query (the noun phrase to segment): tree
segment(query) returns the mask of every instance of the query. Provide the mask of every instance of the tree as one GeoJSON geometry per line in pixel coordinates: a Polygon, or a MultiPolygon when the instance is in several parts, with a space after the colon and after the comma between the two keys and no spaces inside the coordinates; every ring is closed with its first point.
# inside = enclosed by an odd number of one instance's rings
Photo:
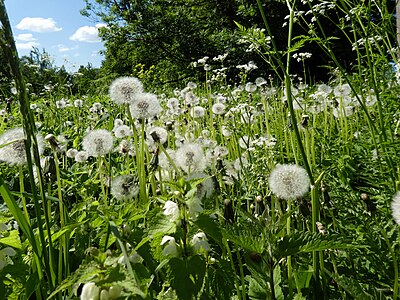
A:
{"type": "MultiPolygon", "coordinates": [[[[274,73],[270,66],[256,53],[246,52],[246,47],[240,43],[241,36],[235,22],[247,27],[265,28],[256,0],[146,0],[142,1],[126,0],[85,0],[86,6],[82,12],[85,16],[99,19],[108,26],[101,28],[101,36],[105,42],[105,60],[102,67],[103,74],[136,75],[138,65],[149,71],[146,80],[158,82],[178,81],[188,77],[205,75],[187,67],[193,62],[205,56],[214,57],[228,52],[226,65],[233,66],[228,72],[228,76],[234,79],[238,72],[234,67],[252,60],[259,66],[260,76],[274,73]]],[[[327,10],[325,14],[319,14],[317,18],[324,30],[315,29],[319,35],[330,39],[329,43],[337,58],[347,70],[351,70],[353,62],[357,61],[357,55],[352,49],[354,41],[347,40],[348,36],[353,37],[354,27],[348,22],[341,27],[342,22],[352,7],[352,1],[337,1],[333,10],[327,10]]],[[[307,40],[299,51],[312,53],[312,57],[305,64],[294,61],[293,72],[301,75],[308,74],[308,79],[328,79],[329,73],[325,66],[334,66],[331,57],[322,51],[314,40],[307,40]]],[[[286,51],[288,34],[284,24],[289,11],[285,1],[262,1],[262,6],[267,18],[278,51],[286,51]]],[[[294,27],[293,36],[296,38],[309,36],[307,22],[310,23],[314,15],[303,13],[294,27]]],[[[362,22],[372,22],[375,28],[379,28],[379,24],[387,21],[382,19],[379,13],[381,3],[370,7],[370,15],[364,16],[362,22]]],[[[311,9],[308,1],[297,1],[296,10],[306,12],[311,9]]],[[[393,0],[383,3],[391,10],[393,0]]],[[[365,5],[355,1],[354,6],[365,5]]]]}

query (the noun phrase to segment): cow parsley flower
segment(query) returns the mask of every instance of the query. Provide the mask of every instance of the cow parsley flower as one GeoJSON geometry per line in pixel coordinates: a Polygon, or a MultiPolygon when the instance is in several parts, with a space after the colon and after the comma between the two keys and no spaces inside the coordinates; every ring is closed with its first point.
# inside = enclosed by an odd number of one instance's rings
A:
{"type": "Polygon", "coordinates": [[[138,95],[136,100],[132,103],[130,105],[130,111],[133,118],[142,119],[147,119],[151,117],[153,117],[159,114],[162,110],[162,109],[156,95],[149,93],[143,93],[139,95],[138,95]]]}
{"type": "Polygon", "coordinates": [[[276,166],[274,170],[271,173],[269,179],[269,185],[272,192],[273,193],[280,198],[287,200],[290,199],[295,199],[303,196],[309,191],[310,181],[308,175],[305,169],[297,165],[286,164],[276,166]]]}
{"type": "Polygon", "coordinates": [[[89,156],[102,156],[108,154],[112,150],[113,146],[113,139],[112,134],[108,131],[104,129],[96,129],[91,131],[83,138],[82,145],[83,149],[87,152],[89,156]]]}
{"type": "Polygon", "coordinates": [[[136,99],[137,95],[143,93],[143,86],[139,79],[134,77],[119,77],[112,82],[109,89],[109,96],[115,103],[120,104],[130,104],[137,100],[136,99]]]}
{"type": "Polygon", "coordinates": [[[130,200],[134,198],[139,192],[138,180],[137,179],[134,175],[121,175],[114,178],[111,184],[111,194],[118,200],[130,200]]]}

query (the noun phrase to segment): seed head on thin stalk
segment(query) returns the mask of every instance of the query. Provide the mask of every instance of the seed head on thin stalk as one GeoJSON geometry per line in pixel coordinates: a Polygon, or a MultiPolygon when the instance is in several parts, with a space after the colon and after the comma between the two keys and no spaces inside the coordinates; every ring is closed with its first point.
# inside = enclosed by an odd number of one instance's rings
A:
{"type": "Polygon", "coordinates": [[[91,131],[83,138],[82,145],[83,149],[87,152],[89,156],[103,156],[109,153],[113,148],[113,139],[112,134],[108,131],[104,129],[96,129],[91,131]]]}
{"type": "MultiPolygon", "coordinates": [[[[18,127],[16,128],[10,129],[3,133],[0,137],[0,161],[3,161],[7,163],[11,166],[18,165],[24,165],[27,161],[24,141],[26,137],[24,131],[22,127],[18,127]]],[[[43,154],[44,148],[44,142],[42,136],[38,134],[37,137],[39,155],[43,154]]]]}
{"type": "Polygon", "coordinates": [[[109,88],[109,96],[115,103],[120,104],[130,104],[136,101],[137,95],[143,93],[143,86],[139,79],[134,77],[119,77],[112,82],[109,88]]]}
{"type": "Polygon", "coordinates": [[[286,200],[299,198],[305,195],[309,190],[310,185],[310,181],[307,173],[305,169],[297,165],[289,164],[283,164],[277,166],[271,173],[269,179],[269,185],[272,192],[278,197],[286,200]]]}

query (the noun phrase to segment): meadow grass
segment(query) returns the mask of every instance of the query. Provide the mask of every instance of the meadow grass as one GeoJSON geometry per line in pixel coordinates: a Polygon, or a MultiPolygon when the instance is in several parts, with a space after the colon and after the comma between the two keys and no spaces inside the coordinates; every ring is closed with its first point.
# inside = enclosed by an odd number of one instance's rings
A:
{"type": "MultiPolygon", "coordinates": [[[[275,61],[276,77],[256,79],[257,67],[250,63],[244,67],[241,82],[228,86],[220,72],[207,69],[207,82],[187,82],[173,90],[142,90],[128,81],[120,85],[118,94],[88,95],[81,99],[51,91],[41,96],[29,97],[19,69],[15,47],[5,47],[12,38],[4,8],[1,18],[5,34],[1,43],[14,70],[17,93],[11,112],[4,109],[0,119],[1,201],[0,220],[0,298],[19,299],[205,299],[213,297],[219,299],[396,299],[398,295],[398,230],[392,215],[398,219],[394,198],[399,182],[398,168],[399,86],[398,74],[388,62],[396,56],[386,29],[365,23],[361,12],[373,9],[366,4],[358,4],[359,11],[352,10],[349,2],[343,1],[341,9],[348,9],[349,25],[361,29],[347,38],[355,42],[379,29],[380,38],[366,39],[354,47],[360,61],[351,74],[336,60],[328,39],[317,21],[310,23],[310,38],[318,39],[321,50],[332,56],[335,65],[329,82],[315,83],[292,76],[290,58],[301,49],[289,32],[287,50],[282,55],[271,42],[255,45],[254,32],[242,27],[243,34],[268,60],[275,61]],[[11,129],[23,127],[25,138],[7,135],[11,129]]],[[[289,10],[288,32],[301,16],[294,2],[287,1],[289,10]]],[[[310,2],[311,15],[322,11],[310,2]]],[[[380,11],[384,18],[389,12],[380,11]]]]}

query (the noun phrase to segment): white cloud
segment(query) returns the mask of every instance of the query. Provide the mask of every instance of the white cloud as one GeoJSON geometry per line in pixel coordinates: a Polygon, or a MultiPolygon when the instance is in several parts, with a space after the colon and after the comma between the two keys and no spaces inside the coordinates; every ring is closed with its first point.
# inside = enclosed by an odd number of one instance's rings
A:
{"type": "Polygon", "coordinates": [[[28,30],[34,32],[50,32],[61,31],[62,29],[61,27],[57,27],[55,21],[51,18],[47,18],[47,19],[39,17],[35,17],[33,18],[29,17],[25,17],[25,18],[21,20],[19,24],[16,25],[16,28],[20,30],[28,30]]]}
{"type": "Polygon", "coordinates": [[[33,37],[33,35],[29,33],[30,34],[19,34],[14,38],[18,41],[27,42],[36,41],[37,39],[33,37]]]}
{"type": "Polygon", "coordinates": [[[59,52],[66,52],[78,49],[78,46],[77,45],[73,47],[68,47],[62,44],[60,44],[56,46],[59,52]]]}
{"type": "Polygon", "coordinates": [[[16,42],[16,46],[18,50],[29,50],[33,47],[36,47],[40,45],[37,41],[37,39],[32,36],[34,35],[30,34],[18,34],[15,38],[16,42]]]}
{"type": "Polygon", "coordinates": [[[99,31],[98,29],[107,25],[104,24],[98,24],[94,26],[84,26],[77,29],[76,32],[68,39],[75,41],[93,43],[101,42],[101,41],[98,35],[99,31]]]}
{"type": "Polygon", "coordinates": [[[36,47],[40,45],[38,42],[32,41],[28,41],[30,42],[19,43],[21,42],[16,42],[16,48],[19,50],[29,50],[34,47],[36,47]]]}

